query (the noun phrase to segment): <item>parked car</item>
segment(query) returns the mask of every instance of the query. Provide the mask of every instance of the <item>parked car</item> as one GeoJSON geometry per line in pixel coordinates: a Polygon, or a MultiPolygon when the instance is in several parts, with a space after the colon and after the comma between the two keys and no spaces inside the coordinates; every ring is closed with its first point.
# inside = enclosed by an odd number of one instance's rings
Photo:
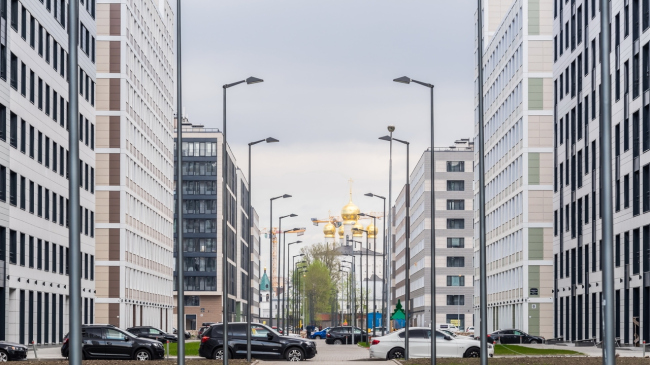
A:
{"type": "MultiPolygon", "coordinates": [[[[137,337],[112,325],[82,325],[82,355],[84,359],[130,359],[141,360],[164,359],[164,349],[162,343],[158,341],[146,338],[137,337]]],[[[61,355],[67,358],[69,354],[69,337],[66,333],[61,350],[61,355]]]]}
{"type": "Polygon", "coordinates": [[[337,344],[335,345],[348,344],[362,342],[367,342],[368,336],[366,332],[357,327],[345,326],[341,326],[339,327],[335,327],[330,329],[326,336],[326,344],[337,344]]]}
{"type": "Polygon", "coordinates": [[[314,339],[325,339],[328,331],[330,330],[330,326],[319,331],[312,333],[311,338],[314,339]]]}
{"type": "Polygon", "coordinates": [[[202,326],[199,330],[197,336],[197,338],[200,338],[207,329],[212,325],[220,323],[221,322],[204,322],[203,324],[202,322],[202,326]]]}
{"type": "Polygon", "coordinates": [[[459,330],[459,328],[452,324],[447,323],[443,324],[437,324],[436,329],[441,330],[448,330],[452,332],[458,332],[459,330]]]}
{"type": "Polygon", "coordinates": [[[536,336],[530,335],[522,331],[514,329],[508,329],[504,330],[499,330],[487,335],[487,342],[492,343],[498,342],[502,344],[517,344],[521,343],[530,344],[540,344],[545,342],[545,338],[540,336],[536,336]]]}
{"type": "MultiPolygon", "coordinates": [[[[462,338],[454,338],[440,331],[436,331],[436,353],[437,357],[480,357],[480,342],[475,340],[462,338]]],[[[395,359],[404,357],[405,339],[404,329],[388,334],[388,335],[376,338],[372,342],[370,348],[370,358],[395,359]]],[[[423,358],[430,357],[431,349],[431,329],[426,327],[414,327],[409,329],[409,358],[423,358]]],[[[488,344],[488,355],[493,358],[494,352],[494,348],[492,344],[488,344]]]]}
{"type": "Polygon", "coordinates": [[[27,355],[27,347],[24,345],[2,341],[0,341],[0,362],[4,362],[16,360],[21,360],[26,359],[27,355]]]}
{"type": "Polygon", "coordinates": [[[456,333],[452,332],[448,330],[440,330],[438,331],[442,332],[447,335],[451,336],[453,338],[471,338],[473,337],[463,335],[459,335],[456,333]]]}
{"type": "Polygon", "coordinates": [[[282,335],[284,334],[283,330],[282,329],[277,327],[278,326],[272,326],[272,329],[282,335]]]}
{"type": "Polygon", "coordinates": [[[127,331],[134,335],[138,337],[151,339],[159,341],[162,343],[173,342],[177,342],[178,339],[176,335],[167,333],[151,326],[137,326],[126,329],[127,331]]]}
{"type": "MultiPolygon", "coordinates": [[[[290,361],[298,361],[313,358],[317,352],[315,341],[299,338],[283,336],[268,326],[257,323],[252,323],[250,328],[252,341],[251,351],[254,358],[284,358],[290,361]]],[[[199,356],[220,360],[224,356],[223,335],[223,324],[218,324],[210,327],[202,336],[199,351],[199,356]]],[[[229,358],[245,358],[247,353],[247,322],[235,322],[228,325],[229,339],[227,346],[229,358]]]]}
{"type": "Polygon", "coordinates": [[[470,326],[466,328],[465,332],[468,333],[474,334],[475,330],[473,326],[470,326]]]}
{"type": "MultiPolygon", "coordinates": [[[[185,331],[184,336],[185,334],[185,339],[189,339],[191,337],[191,333],[189,331],[185,331]]],[[[173,334],[177,335],[177,329],[175,328],[173,328],[173,334]]]]}

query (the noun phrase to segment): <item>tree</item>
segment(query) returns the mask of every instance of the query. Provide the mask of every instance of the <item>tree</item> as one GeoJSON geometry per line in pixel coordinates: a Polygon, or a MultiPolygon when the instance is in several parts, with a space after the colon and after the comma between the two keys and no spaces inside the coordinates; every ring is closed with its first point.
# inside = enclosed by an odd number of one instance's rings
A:
{"type": "Polygon", "coordinates": [[[339,258],[340,254],[338,250],[339,245],[336,243],[328,244],[330,243],[318,243],[301,249],[301,253],[305,254],[304,259],[309,262],[312,262],[317,260],[322,262],[326,266],[330,273],[336,273],[338,278],[338,271],[340,264],[339,258]]]}

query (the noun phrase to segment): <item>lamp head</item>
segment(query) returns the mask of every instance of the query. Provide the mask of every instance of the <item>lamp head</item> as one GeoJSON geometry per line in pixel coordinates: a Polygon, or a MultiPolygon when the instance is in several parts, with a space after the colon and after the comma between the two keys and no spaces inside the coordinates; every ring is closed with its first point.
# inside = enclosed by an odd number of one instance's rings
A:
{"type": "Polygon", "coordinates": [[[395,130],[395,126],[391,125],[390,124],[387,128],[389,132],[394,132],[395,130]]]}
{"type": "Polygon", "coordinates": [[[272,137],[269,137],[265,139],[265,141],[266,143],[270,143],[279,142],[279,140],[272,137]]]}
{"type": "Polygon", "coordinates": [[[372,193],[367,193],[365,194],[364,195],[364,196],[373,197],[374,197],[374,194],[372,193]]]}
{"type": "Polygon", "coordinates": [[[292,213],[292,214],[289,215],[289,217],[296,217],[297,215],[292,213]]]}
{"type": "Polygon", "coordinates": [[[264,80],[254,77],[250,77],[246,79],[246,83],[250,85],[250,84],[254,84],[263,82],[264,80]]]}
{"type": "Polygon", "coordinates": [[[288,194],[285,194],[281,197],[284,198],[291,198],[292,196],[288,194]]]}
{"type": "Polygon", "coordinates": [[[403,76],[404,77],[400,77],[393,80],[395,82],[406,84],[410,84],[411,80],[409,77],[403,76]]]}
{"type": "Polygon", "coordinates": [[[381,140],[387,141],[391,141],[393,139],[389,136],[383,136],[378,138],[381,140]]]}

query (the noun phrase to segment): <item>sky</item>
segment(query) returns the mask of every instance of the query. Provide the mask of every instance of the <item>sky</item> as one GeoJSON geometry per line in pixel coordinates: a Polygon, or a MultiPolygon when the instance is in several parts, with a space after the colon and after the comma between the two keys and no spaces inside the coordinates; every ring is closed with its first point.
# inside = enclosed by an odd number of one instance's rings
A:
{"type": "MultiPolygon", "coordinates": [[[[388,143],[377,139],[387,134],[387,125],[395,125],[394,137],[411,142],[411,170],[429,145],[430,106],[428,89],[416,84],[405,85],[392,82],[395,77],[406,76],[435,85],[435,147],[452,145],[456,139],[473,137],[474,14],[476,5],[474,0],[435,1],[429,0],[389,1],[385,0],[190,0],[185,0],[182,11],[182,52],[183,108],[191,123],[222,129],[223,104],[222,85],[254,76],[265,80],[262,84],[241,85],[228,89],[227,114],[228,121],[227,138],[242,171],[248,172],[248,142],[269,137],[279,138],[280,143],[253,146],[252,181],[252,202],[259,215],[261,228],[269,228],[269,198],[289,193],[293,198],[275,200],[273,208],[273,226],[277,227],[277,217],[293,213],[299,217],[283,219],[283,228],[307,227],[304,237],[287,237],[288,243],[300,239],[305,243],[292,246],[292,255],[302,247],[323,241],[322,226],[314,227],[310,219],[338,215],[349,199],[350,178],[352,182],[352,198],[362,212],[383,211],[382,199],[364,197],[367,191],[388,197],[388,143]]],[[[393,153],[393,201],[405,183],[406,155],[405,146],[396,144],[393,153]]],[[[262,239],[262,267],[268,266],[268,240],[262,239]]]]}

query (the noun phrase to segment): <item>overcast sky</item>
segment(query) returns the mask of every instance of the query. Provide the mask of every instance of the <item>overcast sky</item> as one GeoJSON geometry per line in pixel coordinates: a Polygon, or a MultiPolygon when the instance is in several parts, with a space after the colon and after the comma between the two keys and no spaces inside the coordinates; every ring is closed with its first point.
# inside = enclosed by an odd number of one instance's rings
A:
{"type": "MultiPolygon", "coordinates": [[[[273,136],[281,143],[255,145],[253,156],[253,204],[259,215],[262,229],[269,227],[269,197],[290,193],[293,198],[274,201],[274,227],[278,216],[294,213],[300,217],[283,219],[283,228],[307,227],[303,245],[323,241],[322,226],[314,227],[309,218],[339,214],[349,197],[349,179],[353,179],[353,201],[365,212],[382,210],[381,200],[363,196],[367,191],[388,197],[388,142],[378,140],[391,124],[396,126],[394,137],[411,141],[411,169],[429,145],[429,94],[427,88],[414,84],[396,84],[391,80],[404,75],[436,85],[435,146],[449,146],[455,139],[472,137],[473,115],[474,19],[475,0],[434,1],[428,0],[395,1],[377,0],[279,0],[271,1],[225,0],[184,0],[183,5],[183,105],[190,122],[222,129],[222,85],[254,76],[264,79],[263,84],[235,86],[228,93],[228,139],[241,169],[247,171],[247,142],[273,136]]],[[[405,147],[395,145],[393,199],[405,182],[405,147]]],[[[263,241],[263,266],[268,266],[268,240],[263,241]]]]}

